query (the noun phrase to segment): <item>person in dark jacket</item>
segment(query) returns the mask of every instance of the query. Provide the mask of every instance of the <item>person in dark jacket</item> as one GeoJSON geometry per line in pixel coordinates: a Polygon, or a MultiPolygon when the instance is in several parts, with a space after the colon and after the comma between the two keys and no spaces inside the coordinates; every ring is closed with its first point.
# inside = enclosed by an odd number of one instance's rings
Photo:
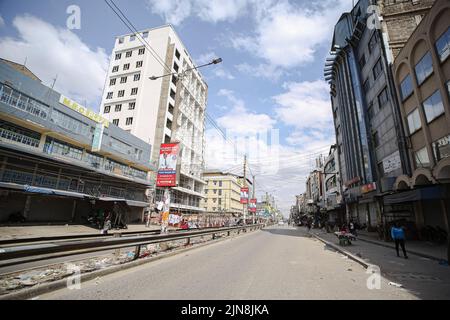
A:
{"type": "Polygon", "coordinates": [[[405,247],[405,236],[404,229],[400,226],[398,222],[397,221],[391,229],[391,236],[392,238],[395,242],[395,246],[398,258],[400,256],[399,253],[399,245],[401,246],[405,259],[407,259],[408,258],[405,247]]]}

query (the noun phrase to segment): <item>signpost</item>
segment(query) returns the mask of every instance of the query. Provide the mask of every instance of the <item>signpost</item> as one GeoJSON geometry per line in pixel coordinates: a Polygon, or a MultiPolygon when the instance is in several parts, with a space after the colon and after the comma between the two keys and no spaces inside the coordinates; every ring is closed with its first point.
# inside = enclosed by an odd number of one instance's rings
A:
{"type": "Polygon", "coordinates": [[[165,233],[169,222],[170,208],[170,187],[176,187],[178,183],[177,170],[178,157],[179,147],[179,143],[169,143],[165,144],[161,144],[158,171],[157,177],[156,186],[165,188],[164,192],[162,213],[161,220],[161,233],[165,233]]]}

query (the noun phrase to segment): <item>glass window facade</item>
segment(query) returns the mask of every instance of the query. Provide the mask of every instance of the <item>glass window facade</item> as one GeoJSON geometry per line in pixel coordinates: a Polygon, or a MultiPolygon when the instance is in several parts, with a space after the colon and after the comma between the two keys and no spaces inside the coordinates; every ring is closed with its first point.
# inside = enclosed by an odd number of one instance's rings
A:
{"type": "Polygon", "coordinates": [[[407,116],[407,118],[409,133],[412,134],[421,128],[421,123],[420,118],[419,111],[417,108],[407,116]]]}
{"type": "Polygon", "coordinates": [[[389,101],[387,87],[385,87],[378,96],[379,107],[380,109],[389,101]]]}
{"type": "Polygon", "coordinates": [[[82,160],[83,150],[80,148],[71,145],[61,141],[51,138],[47,137],[46,142],[44,146],[44,152],[48,154],[55,154],[66,157],[78,160],[82,160]]]}
{"type": "Polygon", "coordinates": [[[401,82],[400,86],[401,96],[402,101],[403,101],[411,95],[413,91],[411,76],[408,74],[401,82]]]}
{"type": "Polygon", "coordinates": [[[437,90],[428,98],[423,102],[423,105],[426,116],[427,122],[429,123],[433,120],[439,116],[444,113],[444,108],[441,96],[439,90],[437,90]]]}
{"type": "Polygon", "coordinates": [[[36,100],[24,95],[18,91],[7,86],[3,84],[0,84],[0,101],[10,106],[21,110],[34,116],[39,117],[43,119],[47,119],[49,114],[49,107],[41,103],[36,100]]]}
{"type": "Polygon", "coordinates": [[[422,167],[428,167],[430,166],[430,162],[428,154],[426,147],[425,147],[416,152],[415,153],[415,163],[417,168],[422,167]]]}
{"type": "Polygon", "coordinates": [[[9,140],[13,142],[20,143],[29,146],[34,147],[38,147],[40,142],[41,135],[38,133],[18,126],[11,123],[0,120],[0,138],[9,140]]]}
{"type": "Polygon", "coordinates": [[[450,27],[449,27],[444,34],[439,37],[435,44],[436,50],[441,62],[442,62],[447,59],[450,54],[450,27]]]}
{"type": "Polygon", "coordinates": [[[415,71],[418,84],[421,85],[429,75],[431,75],[433,72],[432,60],[430,52],[427,52],[416,65],[415,67],[415,71]]]}
{"type": "Polygon", "coordinates": [[[373,69],[373,73],[374,79],[377,79],[382,72],[383,70],[381,59],[379,59],[375,65],[373,69]]]}
{"type": "Polygon", "coordinates": [[[66,114],[55,109],[53,109],[51,115],[51,121],[60,127],[69,131],[73,133],[85,136],[88,136],[90,133],[90,126],[74,118],[73,118],[66,114]]]}

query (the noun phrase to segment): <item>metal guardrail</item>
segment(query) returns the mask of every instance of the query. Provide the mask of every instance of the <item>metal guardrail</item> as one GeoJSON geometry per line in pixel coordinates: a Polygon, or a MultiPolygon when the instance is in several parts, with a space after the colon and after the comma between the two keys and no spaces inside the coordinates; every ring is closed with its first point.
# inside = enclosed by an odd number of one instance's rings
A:
{"type": "Polygon", "coordinates": [[[187,243],[190,243],[190,239],[207,235],[211,235],[215,238],[216,234],[225,233],[229,236],[232,231],[243,231],[261,229],[265,224],[255,224],[243,226],[207,229],[202,229],[194,231],[188,231],[176,232],[165,234],[145,235],[122,237],[118,234],[112,237],[96,239],[76,240],[72,239],[67,241],[43,243],[8,247],[0,248],[0,261],[5,261],[15,259],[19,261],[6,263],[2,265],[8,265],[21,264],[32,261],[49,259],[57,257],[104,251],[129,247],[135,247],[134,259],[138,258],[140,254],[141,246],[153,243],[158,243],[176,240],[187,239],[187,243]],[[25,260],[20,260],[20,258],[25,258],[25,260]]]}

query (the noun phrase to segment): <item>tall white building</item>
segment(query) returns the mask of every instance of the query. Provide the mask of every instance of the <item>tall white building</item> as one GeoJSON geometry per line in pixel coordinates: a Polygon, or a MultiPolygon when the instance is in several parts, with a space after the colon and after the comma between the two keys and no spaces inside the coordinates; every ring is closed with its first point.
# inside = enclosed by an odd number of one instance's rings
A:
{"type": "MultiPolygon", "coordinates": [[[[167,76],[152,81],[149,77],[181,72],[194,66],[192,59],[171,25],[166,25],[161,27],[145,30],[135,34],[129,34],[117,37],[112,54],[101,105],[101,114],[112,123],[153,145],[151,161],[158,166],[160,143],[179,142],[181,165],[179,186],[171,189],[171,210],[194,214],[201,212],[200,199],[204,197],[203,190],[205,183],[201,178],[204,167],[204,122],[208,88],[200,73],[196,70],[188,71],[178,82],[174,76],[167,76]],[[139,37],[147,42],[153,50],[140,41],[139,37]]],[[[161,200],[163,191],[156,190],[156,200],[161,200]]]]}

